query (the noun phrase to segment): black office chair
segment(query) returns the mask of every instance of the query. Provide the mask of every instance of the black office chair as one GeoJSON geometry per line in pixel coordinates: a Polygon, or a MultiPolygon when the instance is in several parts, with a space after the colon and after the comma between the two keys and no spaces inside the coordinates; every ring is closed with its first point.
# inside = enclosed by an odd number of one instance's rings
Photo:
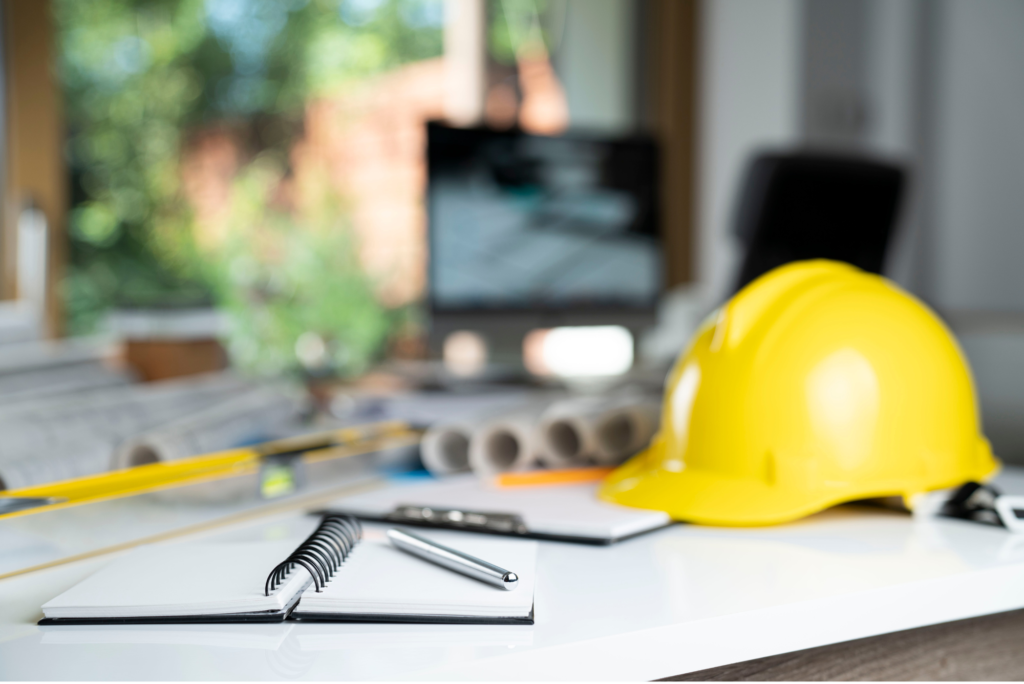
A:
{"type": "Polygon", "coordinates": [[[826,258],[847,262],[872,273],[881,273],[896,219],[904,182],[904,171],[897,166],[865,158],[806,152],[783,154],[773,153],[757,155],[748,169],[741,191],[735,229],[746,250],[736,284],[736,291],[765,272],[791,261],[816,258],[826,258]]]}

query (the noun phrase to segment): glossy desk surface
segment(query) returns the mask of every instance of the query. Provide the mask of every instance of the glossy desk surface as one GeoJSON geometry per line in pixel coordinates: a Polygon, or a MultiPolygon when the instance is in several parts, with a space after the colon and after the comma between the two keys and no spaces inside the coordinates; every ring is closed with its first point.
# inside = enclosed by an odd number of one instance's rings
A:
{"type": "MultiPolygon", "coordinates": [[[[998,528],[954,520],[916,520],[899,513],[847,505],[791,525],[753,529],[718,529],[677,525],[606,548],[541,542],[535,626],[332,624],[39,627],[40,605],[112,559],[106,555],[0,580],[0,678],[9,679],[653,679],[779,653],[947,621],[1024,607],[1024,537],[998,528]]],[[[294,512],[209,532],[204,540],[276,538],[309,530],[314,520],[294,512]]],[[[1009,493],[1024,494],[1024,471],[1009,468],[996,483],[1009,493]]]]}

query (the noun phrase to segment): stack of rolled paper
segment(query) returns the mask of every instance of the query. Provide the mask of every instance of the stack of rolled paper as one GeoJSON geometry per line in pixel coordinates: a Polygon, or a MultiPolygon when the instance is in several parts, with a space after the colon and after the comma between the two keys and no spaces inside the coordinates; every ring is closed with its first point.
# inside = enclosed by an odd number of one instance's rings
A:
{"type": "Polygon", "coordinates": [[[645,394],[618,393],[614,394],[528,401],[511,408],[433,425],[425,434],[421,447],[424,466],[437,476],[470,471],[483,477],[535,469],[539,467],[564,468],[617,465],[645,447],[658,429],[660,405],[659,399],[645,394]]]}

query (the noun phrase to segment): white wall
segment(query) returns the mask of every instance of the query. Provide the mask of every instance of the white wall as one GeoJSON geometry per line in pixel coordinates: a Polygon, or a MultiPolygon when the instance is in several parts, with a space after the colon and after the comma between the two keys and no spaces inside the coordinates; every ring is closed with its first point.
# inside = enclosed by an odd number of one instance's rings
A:
{"type": "Polygon", "coordinates": [[[709,304],[716,304],[729,293],[738,266],[735,240],[732,236],[733,208],[741,176],[752,154],[762,148],[792,145],[798,140],[800,112],[798,98],[799,80],[801,0],[712,0],[702,6],[701,87],[699,122],[697,277],[707,294],[709,304]]]}
{"type": "Polygon", "coordinates": [[[925,274],[923,224],[925,220],[924,169],[929,167],[928,153],[922,148],[925,136],[924,121],[931,89],[926,75],[924,30],[927,23],[926,0],[867,0],[867,24],[864,39],[867,118],[864,148],[876,154],[891,158],[912,170],[886,269],[887,275],[911,291],[923,293],[925,274]]]}
{"type": "Polygon", "coordinates": [[[1002,328],[995,326],[982,328],[958,326],[957,335],[964,351],[970,361],[979,395],[981,416],[985,435],[991,440],[995,454],[1004,460],[1024,465],[1024,360],[1024,333],[1017,324],[1002,328]]]}
{"type": "Polygon", "coordinates": [[[633,0],[564,0],[566,4],[565,24],[554,62],[567,96],[571,128],[604,132],[631,131],[635,124],[635,59],[636,13],[633,0]]]}
{"type": "Polygon", "coordinates": [[[804,0],[802,27],[803,53],[800,66],[801,133],[809,145],[843,148],[862,146],[868,122],[868,107],[866,86],[867,55],[863,49],[871,5],[863,0],[804,0]]]}
{"type": "Polygon", "coordinates": [[[868,148],[878,153],[901,158],[907,158],[913,155],[916,130],[915,94],[919,91],[916,82],[920,67],[919,60],[922,14],[922,0],[865,0],[864,4],[866,13],[866,22],[863,39],[866,110],[865,144],[868,148]]]}
{"type": "Polygon", "coordinates": [[[940,308],[954,312],[967,310],[1024,313],[1024,104],[1024,3],[1017,0],[942,1],[937,40],[938,63],[935,109],[935,155],[937,159],[934,216],[935,261],[931,284],[933,299],[940,308]]]}
{"type": "Polygon", "coordinates": [[[980,394],[983,423],[998,456],[1024,464],[1024,241],[1024,3],[1014,0],[942,0],[935,7],[931,155],[930,221],[925,226],[927,264],[925,294],[952,323],[971,362],[980,394]]]}

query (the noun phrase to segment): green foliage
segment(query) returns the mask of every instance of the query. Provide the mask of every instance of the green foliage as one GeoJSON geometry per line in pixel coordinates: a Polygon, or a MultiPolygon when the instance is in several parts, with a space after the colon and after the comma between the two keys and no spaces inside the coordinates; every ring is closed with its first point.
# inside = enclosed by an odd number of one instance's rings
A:
{"type": "Polygon", "coordinates": [[[518,50],[532,41],[541,41],[549,53],[559,38],[562,27],[553,25],[556,18],[564,21],[566,9],[563,5],[561,14],[554,12],[549,0],[489,0],[487,8],[488,12],[488,49],[492,59],[500,64],[515,65],[518,50]]]}
{"type": "Polygon", "coordinates": [[[70,270],[64,286],[71,333],[88,332],[105,309],[116,303],[136,304],[178,294],[189,278],[165,266],[151,248],[150,227],[161,220],[161,215],[180,208],[173,205],[177,192],[177,154],[182,125],[196,110],[199,91],[198,77],[182,65],[183,57],[201,40],[202,24],[194,20],[202,5],[196,1],[175,3],[131,3],[113,0],[81,2],[56,1],[60,66],[69,130],[67,150],[73,174],[73,207],[70,224],[70,270]]]}
{"type": "Polygon", "coordinates": [[[245,369],[261,375],[276,375],[296,368],[296,343],[303,334],[312,334],[326,342],[326,354],[321,371],[328,370],[348,376],[367,369],[390,330],[394,315],[386,311],[376,300],[372,284],[359,267],[357,248],[336,201],[327,194],[300,216],[272,204],[269,200],[281,180],[281,169],[268,157],[249,165],[235,184],[232,199],[232,225],[227,239],[211,254],[209,275],[220,303],[230,316],[229,349],[235,362],[245,369]]]}
{"type": "MultiPolygon", "coordinates": [[[[441,0],[54,0],[59,64],[69,135],[66,149],[72,173],[69,274],[63,286],[70,333],[89,333],[106,310],[115,305],[150,305],[198,302],[212,294],[218,303],[235,306],[243,296],[230,290],[231,279],[216,269],[229,266],[222,258],[207,264],[193,242],[190,214],[180,186],[180,151],[192,132],[224,121],[247,134],[250,155],[276,150],[283,159],[300,125],[303,105],[309,97],[340,89],[404,63],[442,54],[441,0]]],[[[369,341],[380,342],[378,315],[362,304],[353,307],[346,318],[322,303],[306,288],[302,299],[306,317],[267,315],[286,327],[301,324],[317,327],[318,315],[340,330],[351,326],[353,358],[364,358],[369,341]]],[[[293,332],[275,332],[271,323],[251,329],[268,339],[289,338],[293,332]]],[[[333,267],[364,279],[356,261],[351,259],[333,267]]],[[[317,262],[316,269],[329,270],[327,263],[317,262]]],[[[290,230],[282,218],[279,230],[290,230]]]]}

